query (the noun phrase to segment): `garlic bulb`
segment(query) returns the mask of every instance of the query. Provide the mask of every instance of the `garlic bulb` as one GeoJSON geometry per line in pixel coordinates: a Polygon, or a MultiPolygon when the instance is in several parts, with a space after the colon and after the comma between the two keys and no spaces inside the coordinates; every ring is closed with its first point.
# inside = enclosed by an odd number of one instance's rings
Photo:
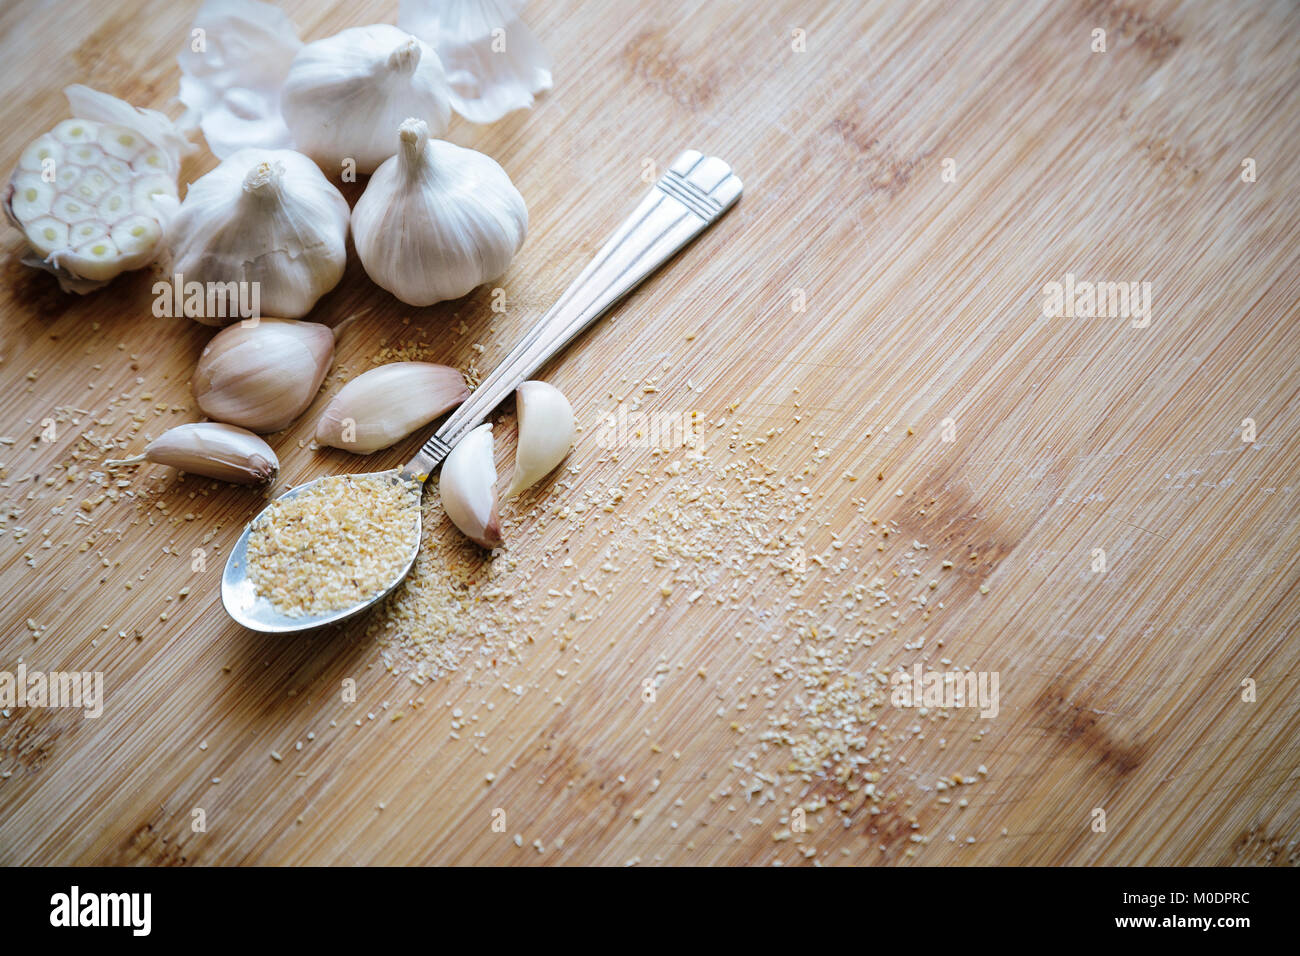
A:
{"type": "Polygon", "coordinates": [[[278,472],[279,462],[273,450],[257,435],[229,424],[207,422],[180,425],[170,429],[149,444],[142,454],[126,459],[108,461],[104,464],[110,468],[136,464],[144,460],[177,468],[186,472],[238,484],[255,485],[273,481],[278,472]]]}
{"type": "Polygon", "coordinates": [[[441,499],[445,511],[456,527],[481,546],[491,549],[503,545],[497,507],[496,477],[491,423],[486,423],[473,429],[454,446],[442,464],[439,481],[441,499]]]}
{"type": "Polygon", "coordinates": [[[423,120],[407,119],[399,127],[400,150],[374,173],[352,213],[353,240],[366,272],[375,282],[409,305],[424,306],[465,295],[478,286],[501,276],[524,241],[528,214],[523,200],[503,169],[487,155],[440,140],[430,140],[423,120]]]}
{"type": "Polygon", "coordinates": [[[204,136],[213,154],[223,159],[249,146],[280,150],[293,145],[281,113],[280,92],[294,57],[302,45],[291,19],[277,6],[252,0],[208,0],[200,9],[186,38],[187,42],[178,57],[181,73],[178,98],[199,116],[204,136]]]}
{"type": "MultiPolygon", "coordinates": [[[[349,210],[345,199],[310,159],[295,151],[250,149],[238,151],[191,185],[170,230],[173,270],[188,282],[213,283],[244,282],[257,284],[261,311],[273,315],[295,319],[307,313],[321,296],[335,286],[343,275],[349,210]]],[[[206,324],[224,324],[228,319],[206,315],[198,318],[206,324]]]]}
{"type": "Polygon", "coordinates": [[[532,106],[534,94],[552,88],[551,59],[519,16],[524,0],[401,0],[397,25],[433,44],[447,72],[451,87],[451,106],[457,113],[476,123],[491,123],[511,111],[532,106]]]}
{"type": "Polygon", "coordinates": [[[320,444],[360,454],[369,454],[392,445],[462,402],[470,393],[460,372],[447,366],[420,362],[397,362],[371,369],[345,384],[323,410],[316,432],[316,441],[320,444]]]}
{"type": "Polygon", "coordinates": [[[516,389],[519,432],[515,468],[506,498],[511,498],[521,493],[559,465],[570,451],[575,433],[575,425],[572,407],[563,393],[550,384],[539,381],[526,381],[516,389]]]}
{"type": "Polygon", "coordinates": [[[331,329],[321,324],[263,317],[253,325],[235,324],[216,334],[202,352],[192,379],[192,388],[199,407],[209,418],[261,433],[275,432],[287,427],[311,404],[329,369],[333,357],[334,339],[331,329]]]}
{"type": "Polygon", "coordinates": [[[443,69],[433,49],[417,38],[387,23],[349,29],[303,47],[295,57],[281,94],[282,111],[297,148],[315,160],[330,175],[337,174],[349,158],[358,172],[371,173],[396,150],[393,132],[407,115],[424,116],[434,135],[441,135],[450,120],[449,91],[443,69]]]}
{"type": "Polygon", "coordinates": [[[53,273],[65,292],[87,293],[101,287],[120,273],[146,266],[159,251],[165,226],[178,207],[176,179],[182,156],[192,148],[179,128],[159,112],[138,109],[118,99],[83,86],[71,86],[64,90],[76,118],[64,121],[29,145],[22,153],[2,203],[8,219],[23,232],[34,255],[22,261],[53,273]]]}

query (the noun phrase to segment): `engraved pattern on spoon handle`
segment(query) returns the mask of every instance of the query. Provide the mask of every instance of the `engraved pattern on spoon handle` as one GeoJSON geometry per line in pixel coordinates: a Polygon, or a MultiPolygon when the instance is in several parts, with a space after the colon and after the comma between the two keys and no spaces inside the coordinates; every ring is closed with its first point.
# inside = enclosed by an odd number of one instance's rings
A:
{"type": "Polygon", "coordinates": [[[408,473],[428,476],[466,432],[482,423],[497,405],[596,319],[724,214],[742,194],[742,183],[726,162],[691,149],[681,154],[554,305],[480,385],[448,418],[404,470],[408,473]]]}

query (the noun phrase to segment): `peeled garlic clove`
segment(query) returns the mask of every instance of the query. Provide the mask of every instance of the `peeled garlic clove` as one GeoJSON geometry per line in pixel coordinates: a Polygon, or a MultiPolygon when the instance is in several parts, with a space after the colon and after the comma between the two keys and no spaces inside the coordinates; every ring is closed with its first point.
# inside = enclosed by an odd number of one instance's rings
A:
{"type": "Polygon", "coordinates": [[[96,290],[118,274],[149,264],[160,250],[163,230],[177,204],[176,176],[182,155],[191,148],[179,128],[159,112],[137,109],[120,100],[83,86],[71,86],[64,91],[77,118],[63,121],[24,150],[4,197],[5,215],[22,230],[35,257],[23,261],[53,273],[65,291],[83,293],[96,290]],[[151,183],[150,192],[137,192],[137,185],[151,183]]]}
{"type": "Polygon", "coordinates": [[[442,464],[439,481],[440,494],[444,510],[458,529],[481,546],[491,549],[503,545],[497,508],[496,477],[491,423],[485,423],[470,431],[455,445],[442,464]]]}
{"type": "Polygon", "coordinates": [[[351,214],[354,243],[366,272],[375,282],[409,305],[422,306],[463,296],[481,284],[501,277],[523,242],[527,229],[527,210],[522,197],[499,165],[487,155],[440,140],[429,140],[425,121],[407,118],[398,128],[399,151],[377,169],[351,214]]]}
{"type": "Polygon", "coordinates": [[[360,375],[343,386],[323,411],[316,432],[316,441],[320,444],[360,454],[369,454],[392,445],[462,402],[470,393],[460,372],[447,366],[418,362],[399,362],[379,366],[360,375]]]}
{"type": "Polygon", "coordinates": [[[133,458],[104,462],[109,468],[135,464],[143,460],[171,466],[186,472],[238,484],[255,485],[273,481],[278,472],[279,462],[273,450],[257,435],[229,424],[207,422],[178,425],[149,443],[143,454],[133,458]]]}
{"type": "Polygon", "coordinates": [[[199,116],[204,136],[212,153],[223,160],[244,147],[287,148],[293,145],[281,112],[281,89],[296,53],[302,47],[295,26],[285,12],[274,5],[253,0],[209,0],[200,8],[178,59],[181,71],[179,99],[199,116]]]}
{"type": "MultiPolygon", "coordinates": [[[[291,150],[247,149],[236,153],[191,185],[169,232],[174,270],[187,285],[197,281],[209,288],[231,282],[254,284],[261,313],[295,319],[307,313],[321,296],[333,288],[343,276],[349,212],[346,200],[308,157],[291,150]]],[[[206,324],[226,324],[238,316],[195,316],[206,324]]]]}
{"type": "Polygon", "coordinates": [[[264,317],[251,326],[237,323],[216,334],[201,354],[191,383],[198,406],[209,418],[261,433],[275,432],[287,427],[312,403],[329,369],[333,354],[334,338],[331,329],[321,324],[264,317]]]}
{"type": "Polygon", "coordinates": [[[491,123],[513,110],[532,106],[534,94],[552,88],[551,58],[518,15],[523,5],[519,0],[401,0],[397,25],[433,44],[450,80],[452,109],[474,123],[491,123]]]}
{"type": "Polygon", "coordinates": [[[540,381],[526,381],[516,389],[519,433],[515,468],[509,489],[504,496],[508,499],[520,494],[559,465],[571,450],[575,431],[575,425],[572,407],[566,397],[554,386],[540,381]]]}
{"type": "Polygon", "coordinates": [[[424,116],[434,135],[441,135],[450,120],[449,91],[443,69],[434,50],[425,42],[387,23],[348,29],[334,36],[304,46],[295,57],[281,94],[282,110],[297,149],[314,159],[330,175],[338,175],[350,159],[356,172],[371,173],[397,149],[392,133],[407,116],[424,116]]]}

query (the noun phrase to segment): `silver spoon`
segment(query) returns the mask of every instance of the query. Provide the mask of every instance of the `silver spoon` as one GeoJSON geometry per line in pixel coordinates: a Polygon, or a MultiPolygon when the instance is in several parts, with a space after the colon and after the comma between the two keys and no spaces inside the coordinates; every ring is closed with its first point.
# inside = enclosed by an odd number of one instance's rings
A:
{"type": "MultiPolygon", "coordinates": [[[[691,149],[681,154],[556,303],[463,404],[458,407],[393,480],[413,481],[422,485],[462,437],[485,420],[493,409],[596,319],[724,214],[740,197],[743,185],[726,162],[691,149]]],[[[257,590],[247,574],[247,547],[253,520],[244,530],[230,553],[222,579],[222,601],[229,615],[247,628],[268,633],[298,632],[345,620],[381,601],[401,583],[413,565],[419,549],[419,533],[402,569],[380,593],[349,607],[314,616],[284,616],[257,590]]],[[[278,500],[293,498],[323,479],[319,478],[287,490],[278,500]]]]}

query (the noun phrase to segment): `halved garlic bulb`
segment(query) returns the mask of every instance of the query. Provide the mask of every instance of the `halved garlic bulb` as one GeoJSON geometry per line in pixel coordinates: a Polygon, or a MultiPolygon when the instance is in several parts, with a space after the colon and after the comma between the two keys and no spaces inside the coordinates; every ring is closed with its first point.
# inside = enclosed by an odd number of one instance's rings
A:
{"type": "Polygon", "coordinates": [[[508,499],[520,494],[558,466],[570,452],[575,432],[575,425],[572,406],[560,390],[543,381],[526,381],[516,389],[516,401],[518,416],[518,438],[515,467],[510,486],[504,495],[508,499]]]}
{"type": "MultiPolygon", "coordinates": [[[[255,283],[262,313],[293,319],[306,314],[321,296],[333,288],[343,276],[349,212],[346,200],[309,158],[292,150],[240,150],[191,185],[169,232],[173,270],[186,282],[223,285],[230,282],[255,283]]],[[[205,324],[225,324],[235,319],[222,314],[194,316],[205,324]]]]}
{"type": "Polygon", "coordinates": [[[401,28],[428,40],[435,48],[450,81],[452,109],[474,123],[491,123],[511,111],[532,106],[535,94],[552,88],[552,61],[531,31],[519,18],[524,0],[401,0],[397,22],[401,28]]]}
{"type": "Polygon", "coordinates": [[[441,135],[450,120],[449,87],[436,53],[425,42],[389,24],[376,24],[344,30],[337,35],[305,45],[295,56],[281,94],[281,108],[296,147],[321,165],[328,175],[338,175],[349,158],[358,172],[370,173],[396,151],[393,131],[409,115],[424,117],[434,135],[441,135]]]}
{"type": "Polygon", "coordinates": [[[316,432],[316,441],[320,444],[360,454],[369,454],[392,445],[462,402],[470,393],[460,372],[448,366],[421,362],[396,362],[370,369],[345,384],[323,410],[316,432]]]}
{"type": "Polygon", "coordinates": [[[203,350],[192,378],[192,387],[199,409],[212,419],[262,433],[276,432],[287,427],[312,403],[329,369],[334,349],[334,333],[322,324],[264,317],[252,325],[237,323],[217,333],[203,350]]]}
{"type": "Polygon", "coordinates": [[[430,140],[424,120],[409,118],[398,129],[399,151],[376,170],[352,212],[353,241],[366,272],[375,282],[409,305],[424,306],[465,295],[475,288],[502,275],[523,242],[527,229],[527,210],[522,197],[502,168],[487,155],[440,140],[430,140]]]}
{"type": "Polygon", "coordinates": [[[481,546],[491,549],[503,545],[497,507],[496,476],[491,422],[485,423],[468,432],[452,449],[442,464],[439,480],[439,488],[443,508],[456,527],[481,546]]]}
{"type": "Polygon", "coordinates": [[[251,432],[225,423],[206,422],[185,424],[170,429],[149,443],[142,454],[129,458],[104,462],[107,467],[113,468],[137,464],[145,460],[174,467],[186,472],[238,484],[255,485],[273,481],[279,470],[278,458],[266,442],[251,432]]]}
{"type": "Polygon", "coordinates": [[[138,109],[107,94],[75,85],[64,91],[78,117],[64,121],[23,150],[4,197],[4,210],[10,221],[22,231],[35,257],[23,261],[54,273],[64,291],[84,293],[97,289],[122,272],[143,267],[157,256],[166,225],[178,206],[176,179],[181,157],[189,146],[180,130],[159,112],[138,109]]]}

